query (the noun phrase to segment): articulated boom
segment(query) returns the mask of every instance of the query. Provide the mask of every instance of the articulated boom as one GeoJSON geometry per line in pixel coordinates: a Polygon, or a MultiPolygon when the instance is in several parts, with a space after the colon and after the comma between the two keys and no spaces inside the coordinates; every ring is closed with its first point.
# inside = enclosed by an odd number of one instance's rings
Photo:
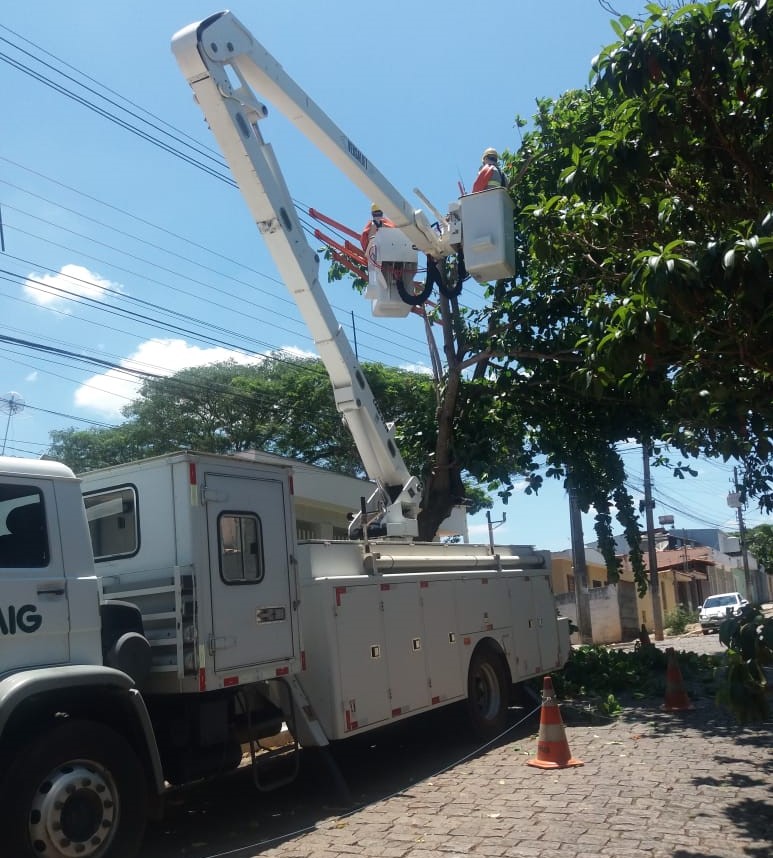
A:
{"type": "MultiPolygon", "coordinates": [[[[287,186],[270,145],[264,142],[258,124],[269,113],[250,87],[262,92],[353,180],[370,196],[383,201],[383,209],[420,249],[445,256],[440,237],[421,212],[411,212],[408,204],[336,126],[285,73],[279,65],[229,12],[225,12],[180,31],[173,39],[172,48],[284,280],[309,329],[332,382],[336,404],[352,434],[369,477],[380,487],[368,503],[368,512],[383,511],[380,521],[388,537],[416,537],[421,488],[416,478],[410,475],[394,441],[392,428],[383,421],[358,362],[319,283],[319,258],[306,240],[287,186]]],[[[359,512],[350,529],[355,533],[362,525],[359,512]]]]}

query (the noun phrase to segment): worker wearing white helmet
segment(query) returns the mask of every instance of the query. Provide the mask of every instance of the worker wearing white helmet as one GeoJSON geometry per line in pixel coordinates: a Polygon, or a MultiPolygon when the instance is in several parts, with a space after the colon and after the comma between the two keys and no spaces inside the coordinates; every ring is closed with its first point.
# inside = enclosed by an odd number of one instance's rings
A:
{"type": "Polygon", "coordinates": [[[507,180],[503,172],[498,165],[499,157],[497,151],[492,148],[487,148],[482,155],[482,163],[472,189],[473,193],[499,187],[507,187],[507,180]]]}

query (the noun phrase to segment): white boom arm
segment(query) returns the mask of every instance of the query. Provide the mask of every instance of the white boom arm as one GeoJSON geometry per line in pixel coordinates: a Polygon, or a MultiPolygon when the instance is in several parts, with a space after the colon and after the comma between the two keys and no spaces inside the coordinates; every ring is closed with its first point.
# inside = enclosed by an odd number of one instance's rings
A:
{"type": "MultiPolygon", "coordinates": [[[[408,204],[336,126],[287,75],[278,63],[228,11],[177,32],[172,41],[173,51],[281,274],[305,321],[332,382],[336,404],[352,434],[369,477],[380,487],[369,503],[370,512],[375,501],[384,512],[382,522],[386,536],[415,538],[421,489],[417,479],[410,475],[394,442],[392,428],[384,423],[355,355],[319,283],[319,258],[307,242],[282,174],[270,145],[264,142],[257,123],[267,115],[267,109],[256,97],[252,89],[264,94],[370,197],[378,199],[385,212],[420,249],[440,256],[449,253],[439,246],[442,242],[421,212],[412,212],[408,204]]],[[[352,523],[352,531],[361,523],[358,516],[352,523]]]]}

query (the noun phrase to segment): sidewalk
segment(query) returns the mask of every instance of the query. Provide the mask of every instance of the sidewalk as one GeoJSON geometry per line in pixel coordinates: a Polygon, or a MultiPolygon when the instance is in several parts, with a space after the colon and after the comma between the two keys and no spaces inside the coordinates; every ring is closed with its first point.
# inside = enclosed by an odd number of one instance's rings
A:
{"type": "Polygon", "coordinates": [[[656,703],[627,711],[607,724],[572,726],[572,711],[565,713],[566,732],[572,755],[584,761],[585,766],[546,772],[524,765],[536,753],[536,733],[511,739],[398,794],[350,814],[319,821],[314,829],[274,845],[239,851],[233,858],[340,858],[355,855],[371,858],[458,858],[462,856],[594,858],[767,858],[773,848],[773,756],[771,752],[771,725],[746,730],[730,722],[707,701],[699,701],[693,712],[664,714],[656,703]]]}

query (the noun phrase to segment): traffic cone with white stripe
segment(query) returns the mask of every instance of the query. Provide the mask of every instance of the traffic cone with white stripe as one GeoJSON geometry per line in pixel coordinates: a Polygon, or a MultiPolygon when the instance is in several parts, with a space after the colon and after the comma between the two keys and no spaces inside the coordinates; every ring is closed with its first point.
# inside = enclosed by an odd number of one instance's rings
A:
{"type": "Polygon", "coordinates": [[[527,761],[528,765],[544,769],[556,769],[584,765],[583,761],[573,758],[569,748],[559,708],[556,702],[551,677],[545,675],[542,694],[543,700],[541,710],[540,725],[537,746],[537,757],[527,761]]]}

